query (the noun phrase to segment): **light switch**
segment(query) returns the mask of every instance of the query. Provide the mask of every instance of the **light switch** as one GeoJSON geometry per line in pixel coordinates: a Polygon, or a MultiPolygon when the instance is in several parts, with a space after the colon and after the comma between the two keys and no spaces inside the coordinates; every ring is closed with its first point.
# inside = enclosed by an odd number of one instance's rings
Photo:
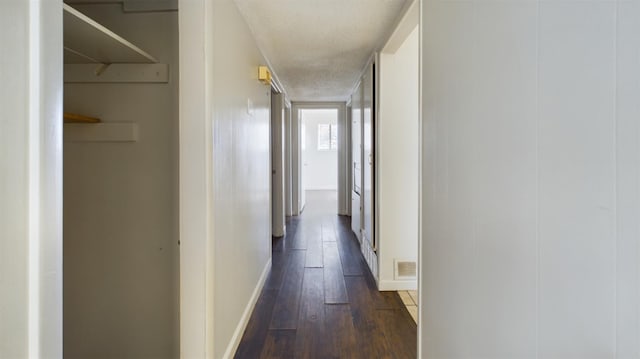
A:
{"type": "Polygon", "coordinates": [[[253,116],[254,112],[254,108],[252,100],[249,98],[247,98],[247,114],[251,116],[253,116]]]}

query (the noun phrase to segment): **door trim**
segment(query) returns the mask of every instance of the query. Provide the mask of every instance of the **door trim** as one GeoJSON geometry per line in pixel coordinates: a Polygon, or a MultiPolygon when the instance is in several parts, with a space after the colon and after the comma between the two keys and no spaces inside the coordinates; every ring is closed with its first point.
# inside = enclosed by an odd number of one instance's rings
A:
{"type": "Polygon", "coordinates": [[[338,109],[338,115],[339,136],[338,155],[338,204],[337,213],[340,215],[350,215],[349,204],[351,200],[351,193],[349,185],[349,176],[351,175],[350,162],[348,156],[349,142],[347,136],[348,134],[346,128],[348,124],[346,110],[346,102],[292,102],[291,110],[292,158],[292,207],[294,215],[300,215],[304,208],[300,207],[301,175],[301,140],[300,123],[301,119],[299,115],[301,109],[338,109]]]}

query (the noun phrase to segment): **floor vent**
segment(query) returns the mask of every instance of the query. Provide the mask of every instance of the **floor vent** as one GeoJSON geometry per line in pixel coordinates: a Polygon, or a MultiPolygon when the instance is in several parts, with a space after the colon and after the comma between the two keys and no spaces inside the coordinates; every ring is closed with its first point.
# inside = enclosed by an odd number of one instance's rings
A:
{"type": "Polygon", "coordinates": [[[399,260],[395,260],[395,279],[401,280],[412,279],[417,279],[417,263],[414,261],[399,260]]]}

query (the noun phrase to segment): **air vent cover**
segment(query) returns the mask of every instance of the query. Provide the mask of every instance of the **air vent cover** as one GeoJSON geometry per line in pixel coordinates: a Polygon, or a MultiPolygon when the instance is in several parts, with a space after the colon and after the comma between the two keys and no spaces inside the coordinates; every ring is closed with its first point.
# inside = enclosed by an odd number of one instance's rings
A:
{"type": "Polygon", "coordinates": [[[406,260],[395,260],[395,279],[417,279],[417,265],[416,261],[406,260]]]}

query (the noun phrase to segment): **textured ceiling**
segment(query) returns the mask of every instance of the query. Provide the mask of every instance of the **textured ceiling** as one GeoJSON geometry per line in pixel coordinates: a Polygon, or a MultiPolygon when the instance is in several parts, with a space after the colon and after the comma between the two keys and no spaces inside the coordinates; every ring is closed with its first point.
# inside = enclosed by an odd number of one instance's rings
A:
{"type": "Polygon", "coordinates": [[[254,33],[257,41],[292,101],[343,101],[347,99],[351,91],[371,54],[378,49],[391,30],[403,9],[406,0],[236,0],[237,5],[254,33]]]}

